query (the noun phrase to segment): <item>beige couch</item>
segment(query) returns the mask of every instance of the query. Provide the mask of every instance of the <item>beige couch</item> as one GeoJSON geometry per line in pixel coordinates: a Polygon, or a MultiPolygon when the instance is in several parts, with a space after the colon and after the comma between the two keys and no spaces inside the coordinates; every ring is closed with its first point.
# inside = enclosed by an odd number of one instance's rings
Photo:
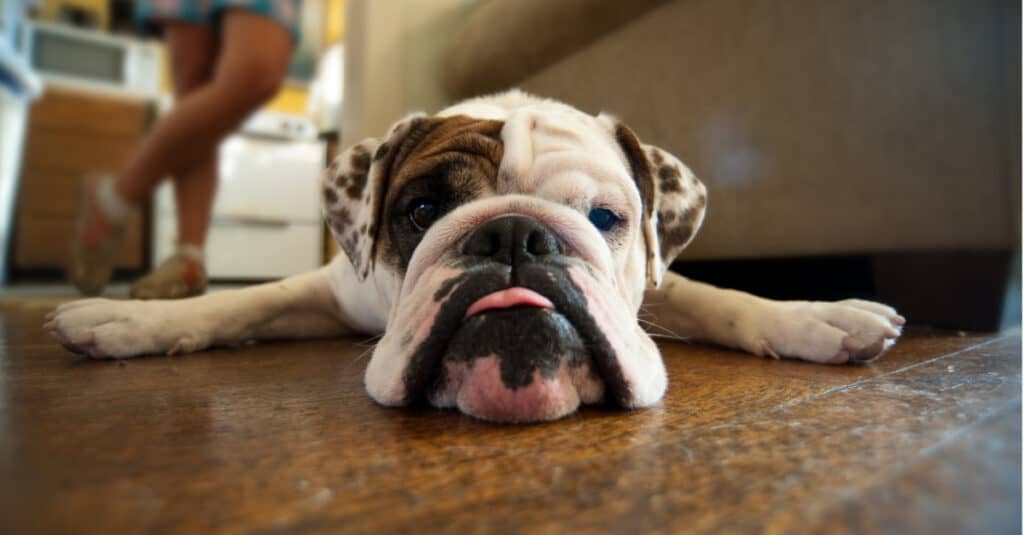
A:
{"type": "Polygon", "coordinates": [[[558,0],[349,0],[347,15],[346,91],[342,124],[343,145],[383,132],[391,122],[411,110],[433,111],[452,101],[513,86],[569,102],[592,113],[605,109],[618,115],[644,139],[681,156],[710,187],[707,222],[683,260],[715,260],[822,255],[872,254],[879,258],[879,284],[900,287],[915,281],[893,258],[915,253],[918,264],[931,253],[945,264],[953,253],[970,269],[972,254],[998,255],[1000,270],[983,276],[1007,278],[1011,252],[1020,245],[1020,4],[1010,0],[794,1],[756,0],[558,0]]]}

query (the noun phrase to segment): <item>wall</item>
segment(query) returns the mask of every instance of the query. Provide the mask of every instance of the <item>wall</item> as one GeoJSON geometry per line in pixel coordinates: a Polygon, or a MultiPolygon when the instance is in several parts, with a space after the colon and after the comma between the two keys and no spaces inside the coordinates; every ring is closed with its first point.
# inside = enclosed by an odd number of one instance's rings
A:
{"type": "Polygon", "coordinates": [[[41,18],[48,20],[56,20],[61,6],[66,6],[79,7],[91,10],[97,14],[99,23],[101,28],[107,28],[109,19],[108,0],[45,0],[40,2],[39,11],[41,18]]]}

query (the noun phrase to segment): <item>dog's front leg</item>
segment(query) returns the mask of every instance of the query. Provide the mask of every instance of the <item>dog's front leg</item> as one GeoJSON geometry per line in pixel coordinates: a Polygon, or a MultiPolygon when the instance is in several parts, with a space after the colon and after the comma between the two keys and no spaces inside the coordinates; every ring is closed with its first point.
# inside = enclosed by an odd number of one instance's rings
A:
{"type": "Polygon", "coordinates": [[[679,337],[698,339],[744,350],[762,356],[798,358],[815,362],[834,363],[869,360],[878,356],[896,340],[905,321],[890,307],[874,302],[852,299],[836,302],[775,301],[734,290],[721,289],[668,272],[661,287],[647,291],[641,319],[647,316],[656,335],[662,330],[679,337]]]}
{"type": "Polygon", "coordinates": [[[318,270],[279,281],[237,290],[227,290],[189,299],[170,301],[115,300],[98,298],[74,301],[62,305],[48,315],[45,327],[69,350],[96,358],[124,358],[147,354],[172,354],[198,351],[214,345],[232,345],[255,339],[315,337],[347,334],[351,331],[342,320],[328,281],[328,265],[318,270]]]}

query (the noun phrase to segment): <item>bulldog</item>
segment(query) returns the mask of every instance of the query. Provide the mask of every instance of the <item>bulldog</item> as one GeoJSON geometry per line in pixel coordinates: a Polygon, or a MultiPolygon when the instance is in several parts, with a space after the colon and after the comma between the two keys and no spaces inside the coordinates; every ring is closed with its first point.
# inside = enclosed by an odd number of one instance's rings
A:
{"type": "Polygon", "coordinates": [[[893,344],[906,321],[889,306],[861,300],[834,302],[774,301],[689,280],[666,269],[700,228],[707,206],[706,188],[684,164],[668,152],[640,141],[632,130],[609,114],[589,115],[562,103],[513,91],[463,102],[431,116],[416,113],[397,122],[383,138],[360,141],[340,155],[322,177],[323,215],[342,251],[324,268],[277,282],[177,301],[78,300],[50,312],[45,326],[68,350],[95,358],[125,358],[149,354],[181,354],[254,340],[382,333],[365,372],[365,386],[371,398],[388,407],[424,402],[495,422],[551,421],[576,411],[580,405],[602,402],[629,409],[653,406],[666,394],[667,376],[659,350],[645,327],[669,337],[713,342],[763,356],[837,364],[873,360],[893,344]]]}

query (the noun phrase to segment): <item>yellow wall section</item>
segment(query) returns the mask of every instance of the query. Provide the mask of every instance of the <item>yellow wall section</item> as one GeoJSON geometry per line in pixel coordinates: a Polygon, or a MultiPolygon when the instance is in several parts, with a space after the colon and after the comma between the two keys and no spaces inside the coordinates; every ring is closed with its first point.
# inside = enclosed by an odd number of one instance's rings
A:
{"type": "Polygon", "coordinates": [[[326,4],[325,8],[326,16],[324,27],[324,44],[329,45],[341,40],[344,34],[344,10],[345,0],[325,0],[326,4]]]}
{"type": "MultiPolygon", "coordinates": [[[[308,93],[303,87],[286,85],[266,107],[271,110],[289,113],[303,114],[307,111],[308,93]]],[[[334,43],[342,39],[344,31],[344,8],[345,0],[304,0],[308,1],[325,1],[325,15],[323,43],[326,46],[334,43]]]]}
{"type": "Polygon", "coordinates": [[[46,0],[40,4],[40,14],[43,19],[48,20],[56,20],[62,6],[78,7],[87,9],[97,14],[99,24],[101,28],[107,28],[109,20],[109,8],[107,0],[46,0]]]}
{"type": "Polygon", "coordinates": [[[304,87],[294,87],[286,84],[265,108],[281,112],[297,114],[305,114],[307,109],[308,93],[304,87]]]}

